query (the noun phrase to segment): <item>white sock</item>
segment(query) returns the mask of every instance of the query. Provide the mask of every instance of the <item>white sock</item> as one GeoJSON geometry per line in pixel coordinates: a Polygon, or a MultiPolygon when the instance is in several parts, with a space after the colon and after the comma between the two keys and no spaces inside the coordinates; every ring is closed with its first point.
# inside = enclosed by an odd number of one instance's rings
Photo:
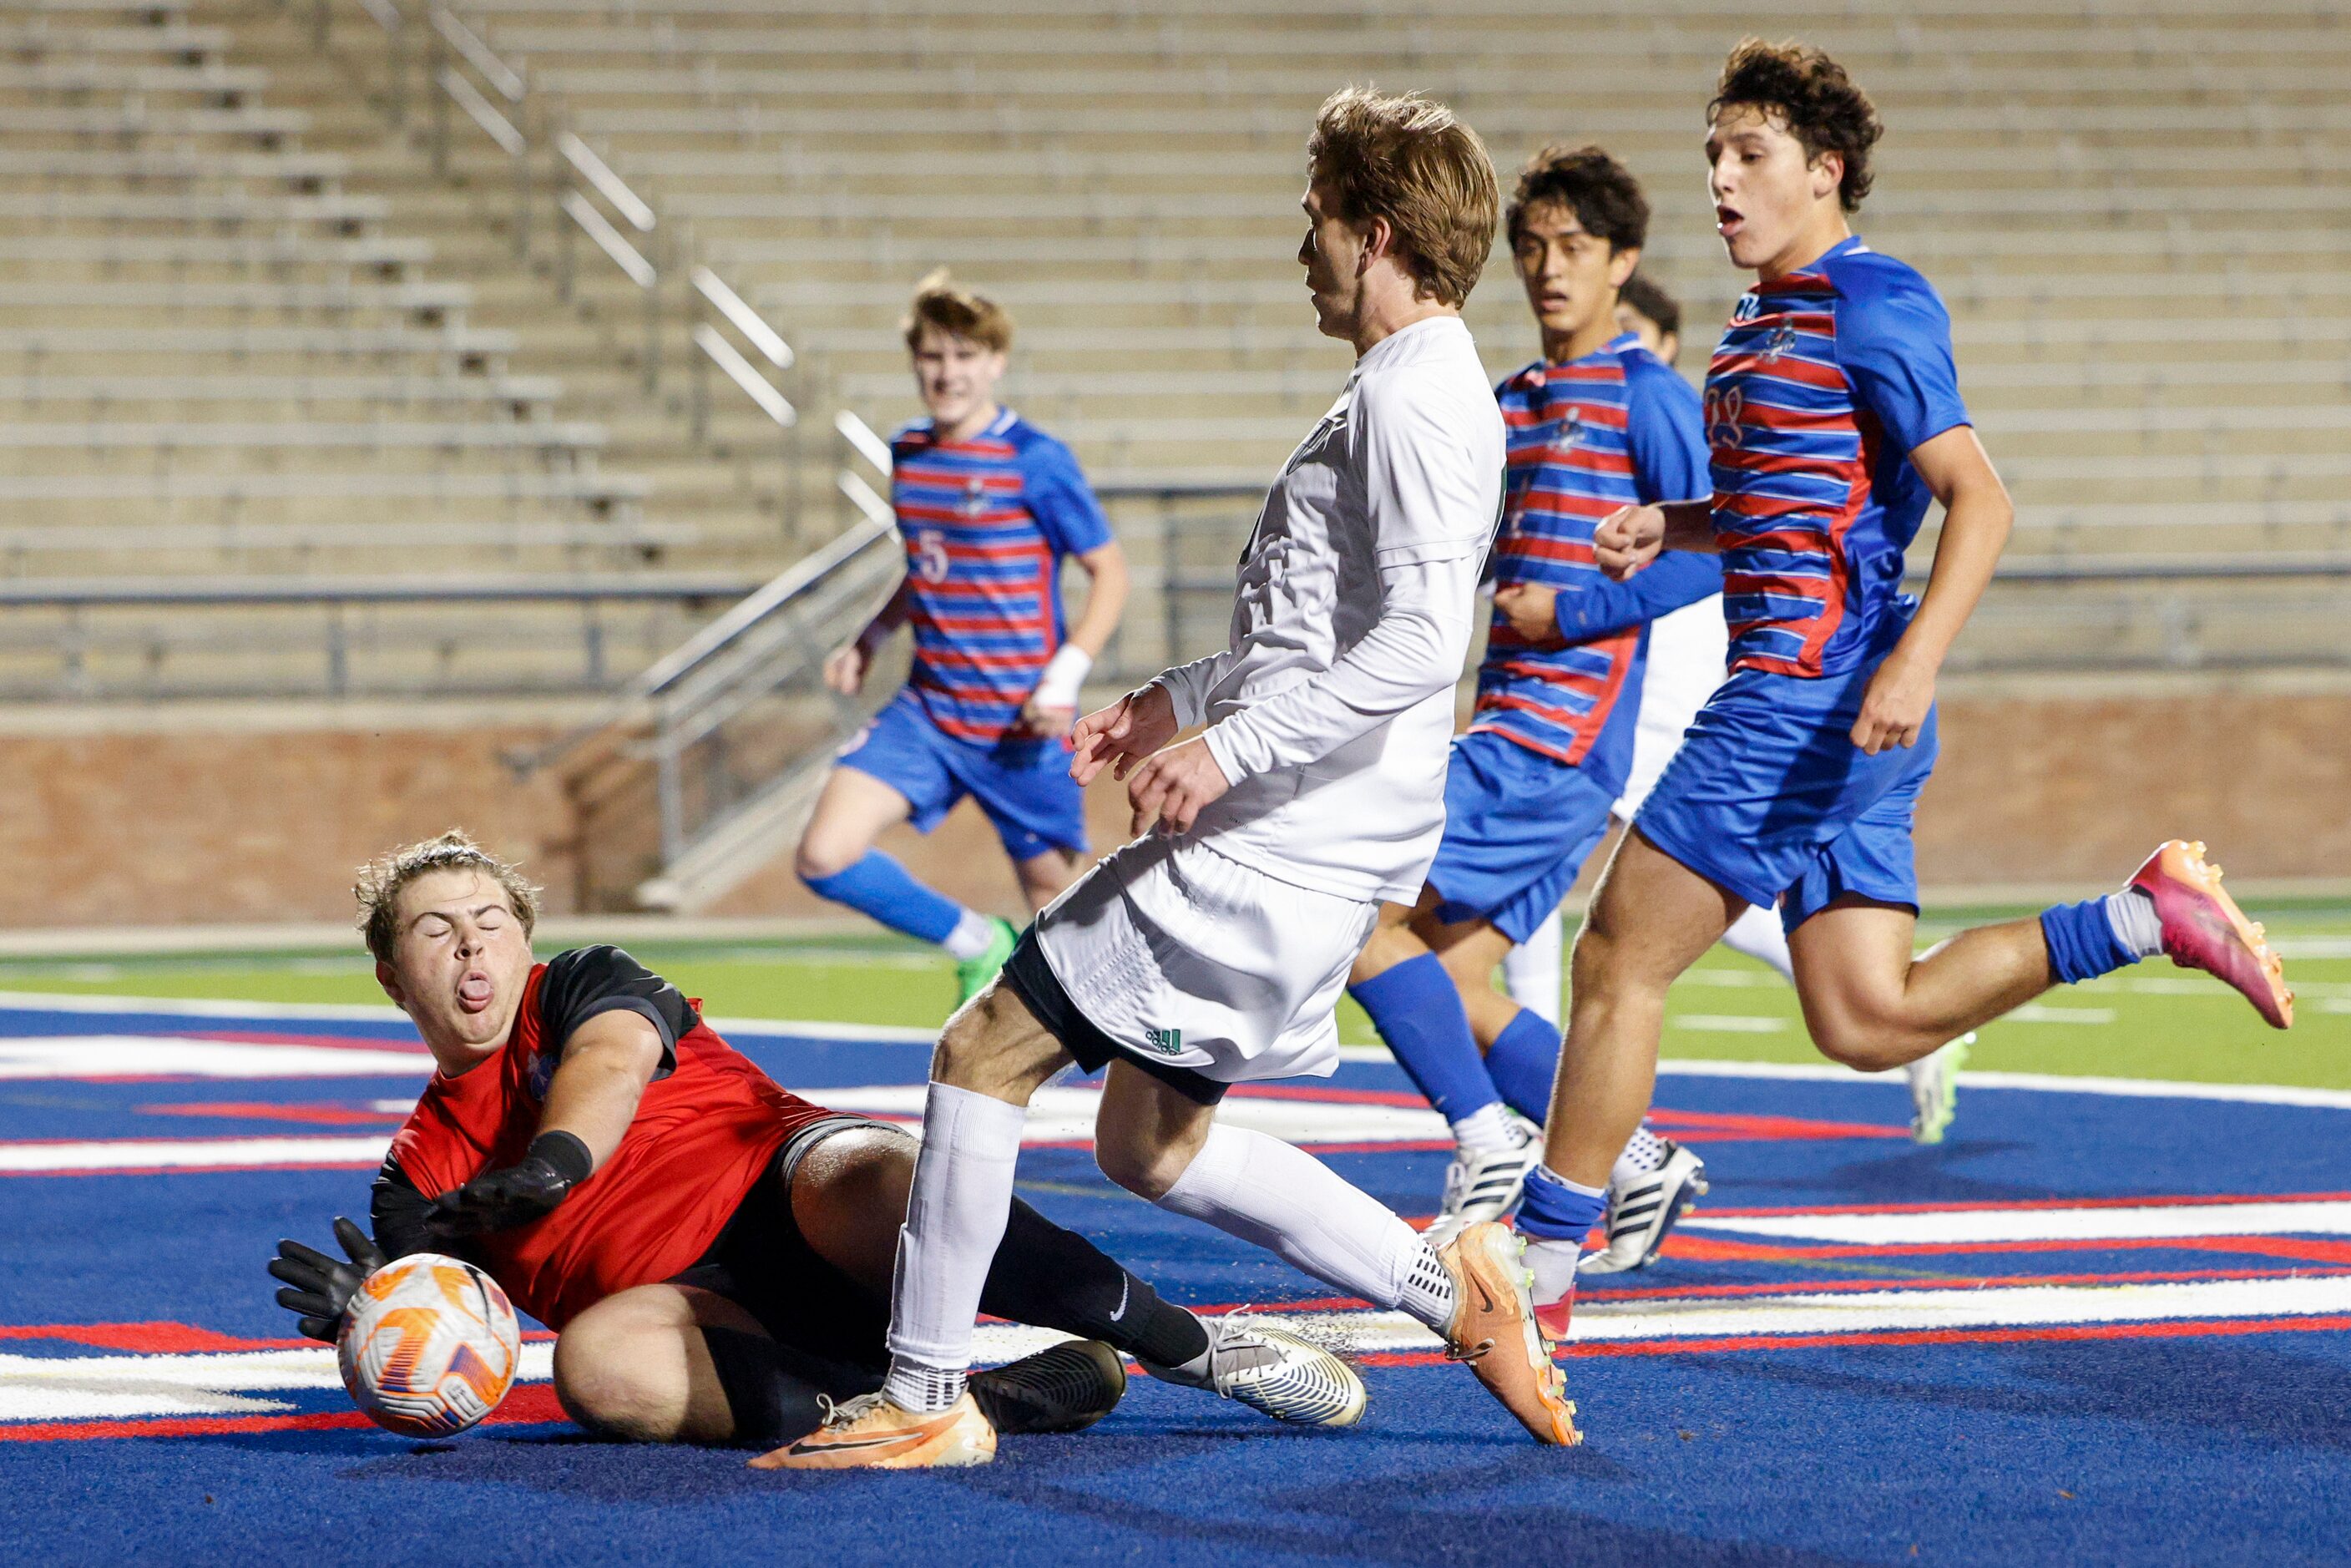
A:
{"type": "Polygon", "coordinates": [[[948,955],[958,961],[967,961],[981,956],[994,940],[995,931],[992,920],[966,907],[961,913],[956,925],[941,944],[948,955]]]}
{"type": "Polygon", "coordinates": [[[1667,1158],[1667,1145],[1645,1123],[1635,1131],[1612,1168],[1609,1186],[1619,1190],[1661,1167],[1667,1158]]]}
{"type": "Polygon", "coordinates": [[[1777,910],[1750,904],[1726,932],[1720,942],[1734,951],[1766,963],[1784,977],[1792,980],[1792,961],[1785,932],[1777,910]]]}
{"type": "Polygon", "coordinates": [[[1556,908],[1525,942],[1513,946],[1503,957],[1502,967],[1506,990],[1515,1002],[1534,1012],[1555,1029],[1560,1026],[1562,989],[1563,918],[1556,908]]]}
{"type": "Polygon", "coordinates": [[[1526,1135],[1510,1117],[1503,1104],[1497,1101],[1467,1116],[1449,1124],[1458,1148],[1467,1154],[1514,1149],[1523,1143],[1526,1135]]]}
{"type": "Polygon", "coordinates": [[[1561,1300],[1573,1287],[1581,1253],[1581,1241],[1560,1239],[1530,1239],[1522,1258],[1532,1274],[1531,1299],[1538,1304],[1548,1305],[1561,1300]]]}
{"type": "Polygon", "coordinates": [[[2126,888],[2105,897],[2105,915],[2117,940],[2142,958],[2156,956],[2162,952],[2161,923],[2151,897],[2138,888],[2126,888]]]}
{"type": "Polygon", "coordinates": [[[1382,1308],[1402,1308],[1440,1333],[1454,1314],[1449,1276],[1437,1264],[1436,1283],[1429,1281],[1424,1261],[1435,1263],[1434,1254],[1418,1234],[1375,1199],[1348,1183],[1316,1158],[1263,1133],[1216,1124],[1189,1166],[1158,1202],[1160,1207],[1200,1220],[1274,1252],[1305,1273],[1382,1308]]]}
{"type": "Polygon", "coordinates": [[[898,1234],[888,1344],[893,1362],[883,1392],[902,1408],[918,1411],[945,1409],[960,1396],[983,1285],[1007,1225],[1026,1108],[935,1082],[929,1086],[906,1218],[898,1234]]]}

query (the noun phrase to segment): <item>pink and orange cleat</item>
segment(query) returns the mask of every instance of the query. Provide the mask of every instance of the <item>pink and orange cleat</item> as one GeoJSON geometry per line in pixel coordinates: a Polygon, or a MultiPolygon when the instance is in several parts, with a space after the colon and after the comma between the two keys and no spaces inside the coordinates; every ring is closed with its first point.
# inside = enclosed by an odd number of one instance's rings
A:
{"type": "Polygon", "coordinates": [[[2283,1030],[2294,1022],[2294,995],[2284,983],[2282,959],[2267,946],[2262,926],[2248,920],[2221,884],[2221,870],[2206,862],[2204,844],[2174,840],[2160,846],[2137,872],[2128,884],[2148,895],[2159,918],[2164,953],[2178,965],[2210,973],[2244,995],[2272,1027],[2283,1030]]]}

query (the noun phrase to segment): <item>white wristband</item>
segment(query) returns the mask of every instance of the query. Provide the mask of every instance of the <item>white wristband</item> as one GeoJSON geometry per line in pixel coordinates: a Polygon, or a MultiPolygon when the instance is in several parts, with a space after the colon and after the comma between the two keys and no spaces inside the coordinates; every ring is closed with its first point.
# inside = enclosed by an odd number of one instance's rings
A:
{"type": "Polygon", "coordinates": [[[1032,700],[1046,707],[1058,708],[1074,708],[1078,705],[1081,688],[1093,664],[1092,657],[1075,644],[1064,643],[1050,658],[1031,694],[1032,700]]]}

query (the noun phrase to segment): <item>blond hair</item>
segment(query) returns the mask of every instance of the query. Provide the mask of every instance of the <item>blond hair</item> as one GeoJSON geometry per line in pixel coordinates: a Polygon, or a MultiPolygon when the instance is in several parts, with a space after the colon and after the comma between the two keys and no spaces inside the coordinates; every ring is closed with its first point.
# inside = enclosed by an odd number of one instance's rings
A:
{"type": "Polygon", "coordinates": [[[1336,215],[1356,225],[1384,218],[1393,231],[1400,262],[1416,279],[1416,294],[1456,307],[1465,302],[1491,250],[1499,204],[1498,183],[1489,156],[1479,137],[1446,106],[1416,93],[1382,94],[1368,87],[1350,86],[1332,95],[1319,110],[1308,146],[1310,178],[1329,187],[1337,199],[1336,215]]]}
{"type": "Polygon", "coordinates": [[[977,343],[998,354],[1009,350],[1015,328],[1012,318],[999,304],[956,283],[946,267],[939,267],[919,280],[908,313],[900,325],[908,350],[916,350],[923,329],[926,326],[977,343]]]}
{"type": "Polygon", "coordinates": [[[391,962],[397,936],[397,897],[405,887],[421,877],[441,871],[475,871],[490,877],[506,892],[528,939],[535,927],[540,889],[522,876],[517,865],[486,852],[462,830],[452,829],[437,837],[399,848],[360,867],[353,890],[360,907],[359,928],[371,955],[379,961],[391,962]]]}

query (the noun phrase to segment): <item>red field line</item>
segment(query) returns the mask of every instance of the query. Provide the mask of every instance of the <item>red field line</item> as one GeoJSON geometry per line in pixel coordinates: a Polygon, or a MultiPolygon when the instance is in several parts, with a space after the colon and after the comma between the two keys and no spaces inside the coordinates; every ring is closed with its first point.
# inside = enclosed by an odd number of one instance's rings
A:
{"type": "Polygon", "coordinates": [[[1806,1262],[1819,1260],[2052,1252],[2157,1250],[2217,1251],[2331,1263],[2351,1263],[2351,1242],[2288,1237],[2189,1237],[2127,1239],[2054,1239],[2000,1242],[1787,1245],[1729,1241],[1679,1232],[1669,1239],[1662,1252],[1666,1258],[1690,1262],[1806,1262]]]}
{"type": "Polygon", "coordinates": [[[1763,1207],[1708,1207],[1704,1212],[1710,1218],[1760,1218],[1802,1216],[1973,1212],[2083,1208],[2192,1207],[2255,1203],[2351,1202],[2351,1191],[2312,1192],[2053,1198],[1963,1203],[1916,1203],[1873,1205],[1816,1205],[1763,1207]]]}
{"type": "MultiPolygon", "coordinates": [[[[373,1426],[369,1418],[355,1409],[274,1415],[60,1422],[0,1426],[0,1442],[66,1441],[115,1438],[204,1437],[272,1431],[365,1428],[373,1426]]],[[[528,1384],[516,1385],[482,1425],[540,1424],[566,1421],[550,1384],[528,1384]]]]}
{"type": "Polygon", "coordinates": [[[261,1102],[223,1102],[215,1103],[153,1103],[135,1107],[142,1114],[278,1121],[326,1125],[396,1125],[403,1120],[403,1113],[332,1104],[284,1103],[261,1102]]]}
{"type": "MultiPolygon", "coordinates": [[[[320,1343],[303,1337],[247,1339],[168,1320],[121,1322],[0,1325],[0,1340],[43,1341],[153,1354],[226,1353],[312,1347],[320,1343]]],[[[521,1334],[525,1343],[550,1341],[557,1336],[550,1331],[531,1328],[521,1334]]]]}
{"type": "MultiPolygon", "coordinates": [[[[2184,1320],[2173,1322],[1953,1330],[1894,1331],[1573,1343],[1558,1351],[1562,1358],[1655,1355],[1849,1346],[1908,1346],[2237,1336],[2272,1333],[2336,1332],[2351,1328],[2351,1314],[2253,1320],[2184,1320]]],[[[1366,1365],[1425,1365],[1443,1364],[1448,1359],[1440,1352],[1370,1353],[1356,1358],[1366,1365]]]]}

